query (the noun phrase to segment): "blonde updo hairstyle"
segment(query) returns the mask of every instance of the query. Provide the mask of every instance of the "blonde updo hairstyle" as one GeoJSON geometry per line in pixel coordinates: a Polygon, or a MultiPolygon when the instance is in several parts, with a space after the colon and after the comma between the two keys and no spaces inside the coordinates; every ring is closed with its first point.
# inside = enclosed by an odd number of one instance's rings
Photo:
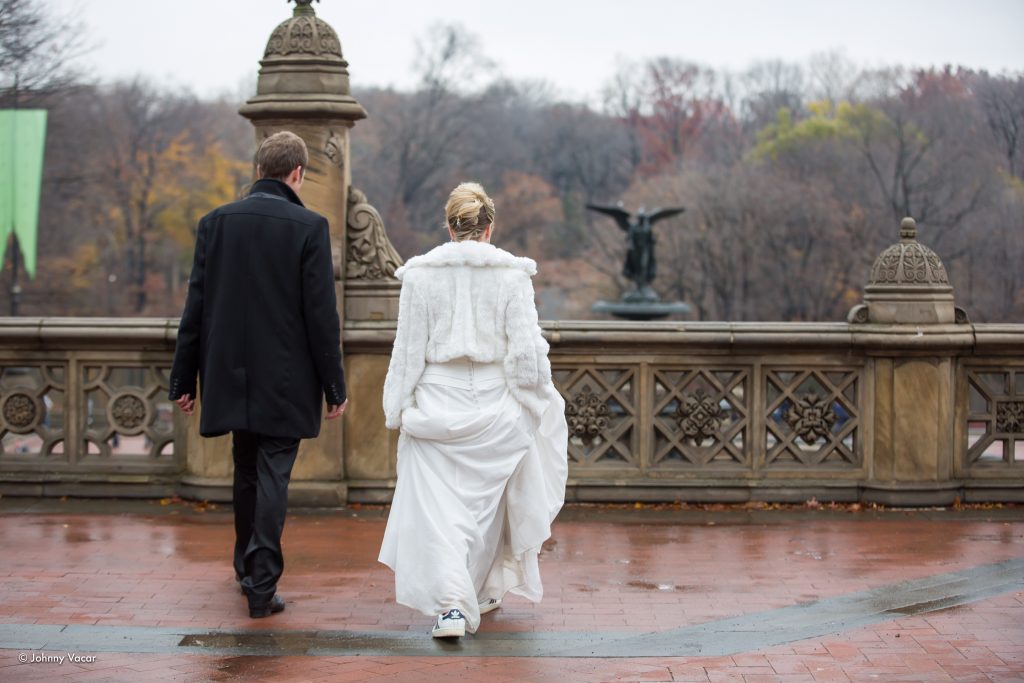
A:
{"type": "Polygon", "coordinates": [[[453,233],[455,241],[478,240],[485,231],[493,222],[495,214],[495,208],[493,200],[488,196],[480,184],[471,182],[466,182],[457,186],[451,193],[445,207],[447,225],[453,233]]]}

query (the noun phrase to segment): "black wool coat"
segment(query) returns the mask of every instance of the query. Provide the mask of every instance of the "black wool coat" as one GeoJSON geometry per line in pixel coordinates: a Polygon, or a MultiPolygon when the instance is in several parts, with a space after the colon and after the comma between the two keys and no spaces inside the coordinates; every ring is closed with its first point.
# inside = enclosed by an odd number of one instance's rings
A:
{"type": "Polygon", "coordinates": [[[323,401],[339,406],[346,397],[328,220],[305,207],[290,187],[278,180],[260,179],[246,198],[216,209],[200,220],[186,303],[179,327],[169,393],[171,401],[187,394],[195,397],[197,373],[202,399],[200,434],[212,437],[239,429],[276,437],[309,438],[319,435],[323,401]]]}

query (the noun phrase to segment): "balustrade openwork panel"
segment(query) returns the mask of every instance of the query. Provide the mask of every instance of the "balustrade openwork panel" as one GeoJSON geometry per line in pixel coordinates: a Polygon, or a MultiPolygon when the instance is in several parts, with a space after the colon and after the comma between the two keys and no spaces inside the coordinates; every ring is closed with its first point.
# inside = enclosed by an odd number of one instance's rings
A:
{"type": "Polygon", "coordinates": [[[610,467],[626,468],[636,475],[663,479],[672,475],[751,478],[759,472],[860,473],[864,467],[864,435],[865,423],[864,368],[818,358],[814,364],[777,364],[755,357],[732,363],[700,358],[689,364],[642,359],[632,365],[607,365],[585,362],[576,365],[556,359],[554,378],[565,399],[570,435],[569,449],[572,471],[576,476],[599,476],[610,467]]]}
{"type": "Polygon", "coordinates": [[[171,356],[162,353],[159,360],[149,361],[106,358],[88,354],[54,352],[50,354],[26,354],[22,357],[0,357],[0,465],[5,469],[27,468],[34,471],[140,472],[173,471],[180,469],[183,454],[175,453],[176,429],[172,404],[166,399],[171,356]]]}
{"type": "Polygon", "coordinates": [[[706,468],[749,469],[752,463],[750,444],[750,383],[752,368],[748,366],[671,367],[655,366],[649,369],[652,376],[653,404],[651,426],[653,434],[652,452],[648,464],[655,469],[706,468]]]}
{"type": "Polygon", "coordinates": [[[574,470],[609,467],[635,469],[640,469],[639,451],[637,367],[583,365],[578,367],[554,366],[553,378],[566,403],[566,416],[569,432],[569,463],[574,470]]]}
{"type": "Polygon", "coordinates": [[[765,468],[819,468],[858,469],[863,466],[862,432],[861,369],[825,366],[821,367],[765,367],[764,372],[764,428],[765,468]]]}
{"type": "Polygon", "coordinates": [[[2,457],[6,461],[67,462],[69,453],[66,448],[67,396],[68,365],[57,361],[22,362],[6,360],[0,370],[0,410],[2,422],[2,457]]]}
{"type": "Polygon", "coordinates": [[[1004,362],[996,365],[994,360],[993,364],[966,364],[961,374],[967,392],[965,468],[969,471],[989,471],[1007,469],[1024,470],[1024,365],[1015,365],[1004,362]]]}
{"type": "Polygon", "coordinates": [[[81,366],[81,385],[85,402],[81,425],[89,459],[123,458],[160,460],[174,457],[174,422],[173,405],[167,398],[170,367],[157,365],[131,366],[116,364],[89,364],[81,366]]]}

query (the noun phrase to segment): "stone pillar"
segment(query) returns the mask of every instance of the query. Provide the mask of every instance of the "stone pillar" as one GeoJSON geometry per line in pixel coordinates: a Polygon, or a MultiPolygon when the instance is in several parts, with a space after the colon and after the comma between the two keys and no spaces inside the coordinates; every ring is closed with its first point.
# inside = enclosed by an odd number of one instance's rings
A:
{"type": "Polygon", "coordinates": [[[350,342],[346,349],[346,370],[350,379],[352,404],[346,416],[347,437],[344,447],[344,460],[350,483],[349,498],[358,502],[390,502],[396,475],[397,433],[385,429],[382,402],[383,386],[390,358],[390,344],[374,340],[391,338],[397,318],[400,284],[393,274],[402,262],[387,237],[380,215],[367,201],[362,192],[352,187],[349,196],[347,231],[345,322],[350,342]]]}
{"type": "Polygon", "coordinates": [[[956,352],[972,340],[966,314],[954,305],[953,289],[941,260],[932,250],[918,242],[915,220],[906,217],[901,224],[900,241],[886,249],[874,262],[863,303],[850,310],[851,332],[871,349],[874,389],[873,443],[868,446],[873,454],[865,495],[866,500],[894,505],[949,504],[959,495],[959,486],[953,479],[956,352]]]}
{"type": "MultiPolygon", "coordinates": [[[[335,259],[336,287],[340,319],[345,320],[345,263],[351,171],[348,133],[356,121],[366,117],[366,112],[350,93],[347,67],[336,32],[315,14],[310,0],[297,0],[293,16],[279,25],[271,34],[260,69],[256,94],[239,110],[255,127],[256,144],[275,132],[287,129],[303,137],[311,154],[301,195],[306,206],[329,218],[335,259]]],[[[347,501],[343,452],[343,422],[325,422],[319,439],[304,441],[293,473],[291,500],[298,505],[339,505],[347,501]]],[[[203,441],[190,433],[188,467],[183,489],[187,495],[211,499],[230,499],[230,437],[203,441]]]]}

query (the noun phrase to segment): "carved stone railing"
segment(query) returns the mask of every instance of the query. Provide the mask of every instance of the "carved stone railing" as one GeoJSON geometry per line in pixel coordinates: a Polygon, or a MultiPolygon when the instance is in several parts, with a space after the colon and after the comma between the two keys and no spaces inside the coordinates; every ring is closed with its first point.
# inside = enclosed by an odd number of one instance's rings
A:
{"type": "Polygon", "coordinates": [[[957,460],[959,476],[984,481],[998,487],[1009,472],[1019,476],[1024,469],[1024,342],[1019,325],[976,325],[978,351],[989,348],[1001,351],[999,355],[983,353],[961,359],[957,369],[956,384],[956,438],[961,458],[957,460]]]}
{"type": "Polygon", "coordinates": [[[644,480],[660,485],[696,480],[720,487],[727,481],[768,483],[778,479],[816,478],[836,487],[867,478],[865,443],[871,406],[865,392],[868,358],[852,352],[853,343],[845,325],[806,325],[787,327],[666,324],[655,332],[635,328],[598,330],[562,325],[551,331],[557,352],[553,355],[554,378],[569,407],[571,474],[580,483],[613,477],[617,480],[644,480]]]}
{"type": "MultiPolygon", "coordinates": [[[[1024,500],[1024,325],[887,325],[859,324],[550,322],[543,325],[550,341],[554,381],[566,401],[570,436],[570,500],[790,500],[868,500],[898,504],[941,504],[961,500],[1024,500]]],[[[390,351],[394,324],[350,321],[344,336],[351,364],[390,351]]],[[[348,492],[352,500],[386,500],[391,479],[351,479],[348,492]]],[[[345,447],[357,474],[361,459],[380,456],[345,447]]]]}
{"type": "Polygon", "coordinates": [[[183,434],[171,404],[166,397],[176,329],[176,320],[4,319],[0,321],[0,429],[0,491],[59,495],[77,493],[159,496],[175,490],[184,462],[183,434]]]}
{"type": "MultiPolygon", "coordinates": [[[[899,504],[1024,500],[1024,325],[936,325],[545,322],[556,385],[566,400],[570,437],[570,500],[870,500],[899,504]]],[[[165,397],[177,321],[173,320],[0,319],[0,494],[165,496],[171,493],[227,498],[226,479],[196,492],[187,483],[204,472],[188,445],[196,443],[195,425],[176,414],[165,397]]],[[[379,398],[394,334],[393,321],[350,320],[343,335],[352,404],[346,416],[343,459],[338,482],[326,482],[354,501],[388,501],[395,482],[395,434],[384,430],[379,398]]]]}

